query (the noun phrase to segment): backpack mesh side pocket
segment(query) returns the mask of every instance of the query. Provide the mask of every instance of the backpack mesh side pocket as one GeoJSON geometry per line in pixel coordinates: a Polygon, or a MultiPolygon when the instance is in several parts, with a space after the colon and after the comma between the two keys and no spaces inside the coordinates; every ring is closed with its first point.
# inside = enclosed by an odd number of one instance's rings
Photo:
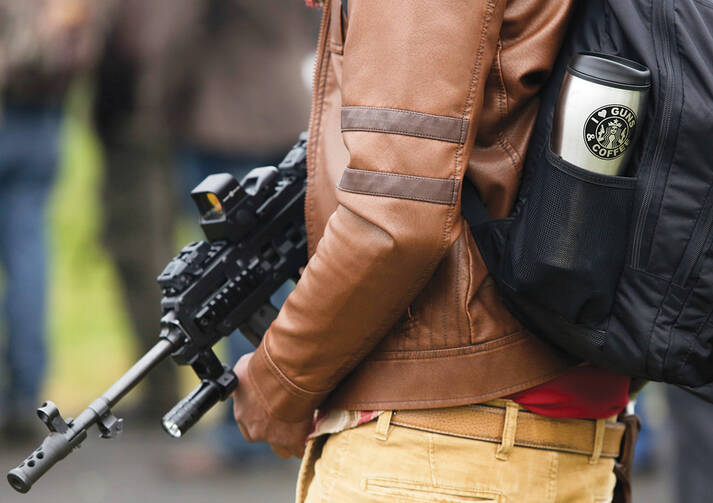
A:
{"type": "Polygon", "coordinates": [[[579,168],[565,161],[547,149],[531,184],[526,203],[513,222],[509,235],[510,244],[504,262],[503,281],[516,293],[529,299],[572,322],[592,327],[606,318],[612,308],[614,292],[625,261],[629,224],[636,178],[602,175],[579,168]]]}

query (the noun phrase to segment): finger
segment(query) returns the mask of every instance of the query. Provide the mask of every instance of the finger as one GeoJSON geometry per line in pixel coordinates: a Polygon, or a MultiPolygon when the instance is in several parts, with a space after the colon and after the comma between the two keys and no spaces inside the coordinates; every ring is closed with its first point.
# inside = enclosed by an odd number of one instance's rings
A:
{"type": "Polygon", "coordinates": [[[250,361],[254,353],[247,353],[240,358],[236,363],[233,368],[233,373],[237,376],[239,383],[238,387],[233,391],[233,395],[237,396],[241,390],[240,382],[244,381],[248,376],[248,369],[250,361]]]}
{"type": "Polygon", "coordinates": [[[254,353],[255,352],[250,352],[241,356],[239,360],[236,363],[234,367],[236,374],[238,373],[239,369],[242,369],[247,366],[254,353]]]}

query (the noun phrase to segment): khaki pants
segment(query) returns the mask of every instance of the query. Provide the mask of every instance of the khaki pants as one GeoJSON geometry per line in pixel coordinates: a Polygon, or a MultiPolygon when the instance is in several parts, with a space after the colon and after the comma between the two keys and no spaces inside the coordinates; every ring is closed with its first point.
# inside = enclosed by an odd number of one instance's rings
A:
{"type": "Polygon", "coordinates": [[[611,501],[614,486],[613,459],[601,458],[592,464],[588,456],[535,448],[513,447],[505,460],[495,458],[499,444],[410,429],[373,421],[359,427],[310,441],[301,466],[297,489],[297,503],[414,502],[460,503],[464,502],[569,503],[579,502],[596,503],[611,501]]]}

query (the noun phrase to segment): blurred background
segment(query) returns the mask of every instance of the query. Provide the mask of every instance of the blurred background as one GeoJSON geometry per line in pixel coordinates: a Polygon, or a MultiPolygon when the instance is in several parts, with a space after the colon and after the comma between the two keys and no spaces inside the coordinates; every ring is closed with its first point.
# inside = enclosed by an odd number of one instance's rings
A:
{"type": "MultiPolygon", "coordinates": [[[[239,178],[256,166],[278,163],[307,125],[311,92],[311,74],[320,12],[306,8],[302,2],[218,0],[22,0],[0,0],[0,385],[0,464],[4,470],[21,461],[46,433],[33,410],[46,398],[56,402],[65,416],[75,416],[117,379],[158,337],[161,295],[154,279],[185,243],[202,238],[189,191],[210,173],[229,171],[239,178]]],[[[81,456],[61,465],[22,500],[93,501],[182,501],[194,493],[220,500],[275,501],[292,498],[297,464],[279,460],[265,445],[243,442],[228,403],[217,410],[182,442],[171,442],[160,427],[160,417],[197,384],[193,372],[167,361],[154,370],[140,388],[128,395],[115,412],[127,422],[121,442],[87,442],[81,456]]],[[[231,364],[252,347],[236,335],[221,349],[223,360],[231,364]]],[[[0,502],[20,499],[4,482],[0,484],[0,502]]]]}
{"type": "MultiPolygon", "coordinates": [[[[202,238],[188,191],[210,173],[228,171],[242,177],[251,167],[277,163],[307,125],[313,57],[320,12],[306,8],[300,0],[0,0],[0,465],[0,473],[17,465],[46,433],[33,410],[47,398],[57,403],[65,417],[76,415],[118,378],[157,339],[160,293],[154,279],[185,243],[202,238]]],[[[125,432],[117,441],[98,440],[93,430],[83,448],[55,467],[24,497],[0,481],[0,501],[155,502],[203,499],[210,501],[293,501],[298,462],[280,460],[264,446],[244,443],[232,419],[229,404],[215,411],[179,442],[169,438],[159,426],[160,417],[197,383],[193,373],[166,361],[115,410],[125,421],[125,432]]],[[[638,446],[633,501],[650,503],[710,501],[708,475],[713,448],[713,408],[676,390],[653,384],[645,389],[639,402],[646,426],[638,446]]],[[[232,363],[251,347],[238,336],[221,349],[223,360],[232,363]]]]}

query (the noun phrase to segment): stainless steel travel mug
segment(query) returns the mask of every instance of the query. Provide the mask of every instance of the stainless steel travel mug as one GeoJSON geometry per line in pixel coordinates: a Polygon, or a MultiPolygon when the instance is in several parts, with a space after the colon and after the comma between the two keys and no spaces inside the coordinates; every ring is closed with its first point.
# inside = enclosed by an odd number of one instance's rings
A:
{"type": "Polygon", "coordinates": [[[581,53],[574,56],[569,62],[557,102],[550,141],[553,152],[572,164],[584,169],[608,175],[619,175],[623,173],[632,150],[632,146],[641,130],[646,108],[646,103],[651,82],[649,69],[639,63],[620,57],[596,53],[581,53]]]}

